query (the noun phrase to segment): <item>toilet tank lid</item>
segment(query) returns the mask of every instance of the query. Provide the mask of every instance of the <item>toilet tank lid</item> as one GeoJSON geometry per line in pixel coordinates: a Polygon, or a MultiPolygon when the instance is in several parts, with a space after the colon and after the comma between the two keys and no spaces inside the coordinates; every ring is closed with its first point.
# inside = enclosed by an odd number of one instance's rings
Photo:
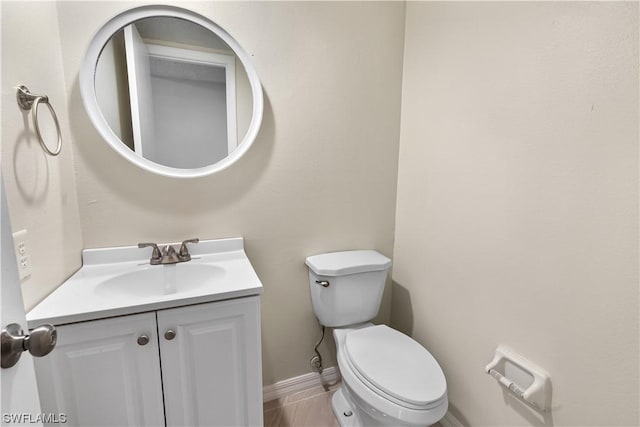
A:
{"type": "Polygon", "coordinates": [[[391,260],[385,256],[374,250],[352,250],[320,254],[307,257],[306,264],[312,271],[318,275],[331,276],[337,276],[367,272],[386,270],[391,266],[391,260]]]}

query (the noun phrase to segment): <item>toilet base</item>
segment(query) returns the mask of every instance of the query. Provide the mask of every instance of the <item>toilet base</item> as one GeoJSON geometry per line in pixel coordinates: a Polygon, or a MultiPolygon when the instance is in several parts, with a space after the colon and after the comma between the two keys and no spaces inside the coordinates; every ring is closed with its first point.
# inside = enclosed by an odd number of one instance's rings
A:
{"type": "Polygon", "coordinates": [[[355,410],[345,397],[342,385],[334,394],[331,401],[331,405],[334,415],[339,423],[340,427],[358,427],[362,425],[355,410]]]}
{"type": "Polygon", "coordinates": [[[376,420],[372,418],[370,420],[365,414],[361,414],[354,409],[355,403],[350,402],[345,395],[344,384],[332,395],[331,403],[332,411],[337,420],[340,427],[357,427],[380,426],[394,426],[398,425],[394,423],[390,424],[380,423],[376,420]],[[367,419],[365,424],[360,417],[360,415],[364,415],[367,419]]]}

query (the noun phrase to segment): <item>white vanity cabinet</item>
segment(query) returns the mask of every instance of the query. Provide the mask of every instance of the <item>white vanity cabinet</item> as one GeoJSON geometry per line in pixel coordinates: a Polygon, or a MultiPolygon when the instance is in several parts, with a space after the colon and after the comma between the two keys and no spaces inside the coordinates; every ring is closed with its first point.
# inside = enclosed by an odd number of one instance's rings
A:
{"type": "Polygon", "coordinates": [[[262,396],[259,295],[240,298],[58,326],[58,342],[55,350],[49,356],[35,360],[43,412],[66,414],[67,425],[152,426],[164,425],[171,426],[199,425],[204,426],[262,426],[262,396]]]}
{"type": "Polygon", "coordinates": [[[160,336],[160,354],[167,426],[262,426],[262,385],[259,304],[258,296],[159,311],[157,315],[158,329],[160,336]],[[175,332],[175,338],[170,339],[171,332],[175,332]]]}
{"type": "Polygon", "coordinates": [[[142,314],[57,326],[58,340],[56,347],[48,356],[34,360],[42,409],[44,413],[64,414],[68,425],[86,426],[93,425],[115,426],[164,425],[163,400],[155,312],[142,314]],[[147,345],[141,346],[136,342],[142,335],[150,338],[147,345]]]}

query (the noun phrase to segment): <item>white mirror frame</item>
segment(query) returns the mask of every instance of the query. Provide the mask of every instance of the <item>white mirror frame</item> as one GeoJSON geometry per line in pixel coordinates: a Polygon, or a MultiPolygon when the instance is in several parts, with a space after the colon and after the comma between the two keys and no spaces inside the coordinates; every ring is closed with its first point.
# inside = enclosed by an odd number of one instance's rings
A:
{"type": "Polygon", "coordinates": [[[131,9],[117,15],[107,22],[95,35],[89,45],[81,65],[79,78],[80,90],[84,105],[90,119],[100,134],[115,151],[134,164],[147,171],[168,177],[181,178],[192,178],[206,176],[227,168],[240,159],[251,146],[255,140],[261,124],[264,105],[262,89],[258,75],[250,60],[250,57],[233,37],[212,21],[196,13],[178,7],[153,5],[131,9]],[[126,26],[136,21],[152,17],[174,17],[195,23],[211,31],[230,46],[240,60],[246,71],[250,84],[253,100],[252,117],[246,134],[235,150],[226,157],[212,165],[191,169],[182,169],[165,166],[148,160],[140,156],[125,145],[109,126],[101,111],[97,100],[95,82],[96,67],[103,48],[115,33],[126,26]]]}

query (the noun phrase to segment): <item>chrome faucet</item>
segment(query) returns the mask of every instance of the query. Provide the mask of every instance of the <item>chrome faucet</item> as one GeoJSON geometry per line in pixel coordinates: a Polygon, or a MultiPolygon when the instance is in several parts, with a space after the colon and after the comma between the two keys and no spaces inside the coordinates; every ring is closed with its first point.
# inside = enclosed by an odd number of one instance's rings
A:
{"type": "Polygon", "coordinates": [[[172,264],[190,261],[191,257],[186,244],[193,243],[199,243],[199,238],[194,238],[183,241],[178,251],[171,245],[166,245],[161,251],[156,243],[139,243],[138,248],[153,247],[152,255],[150,261],[150,265],[172,264]]]}

